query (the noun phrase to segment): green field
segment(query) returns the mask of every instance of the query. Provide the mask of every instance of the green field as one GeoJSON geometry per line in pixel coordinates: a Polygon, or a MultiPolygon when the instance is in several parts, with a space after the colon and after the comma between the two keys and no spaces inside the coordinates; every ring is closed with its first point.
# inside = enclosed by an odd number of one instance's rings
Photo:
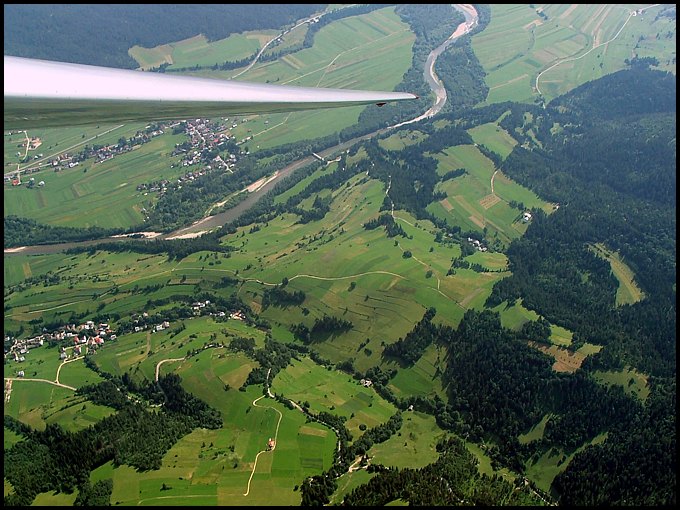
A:
{"type": "Polygon", "coordinates": [[[556,448],[545,451],[537,458],[533,458],[527,463],[526,470],[526,476],[536,483],[537,487],[544,491],[549,493],[551,484],[556,476],[565,470],[576,454],[591,445],[599,444],[605,441],[608,434],[604,433],[597,436],[588,443],[570,452],[564,452],[556,448]]]}
{"type": "Polygon", "coordinates": [[[551,416],[550,414],[546,414],[543,418],[526,433],[522,434],[518,437],[520,444],[526,444],[530,442],[542,439],[544,435],[546,425],[551,416]]]}
{"type": "Polygon", "coordinates": [[[487,123],[468,130],[468,132],[471,136],[476,144],[481,144],[485,146],[489,149],[501,155],[504,160],[512,151],[517,142],[509,133],[495,123],[487,123]]]}
{"type": "Polygon", "coordinates": [[[145,217],[143,208],[150,210],[157,199],[154,194],[145,194],[136,190],[138,184],[164,179],[173,179],[185,172],[179,168],[171,169],[169,156],[175,144],[184,141],[185,136],[165,134],[155,138],[137,149],[101,163],[95,163],[93,158],[78,166],[55,173],[50,169],[31,174],[37,182],[43,180],[46,185],[30,189],[25,186],[15,187],[4,185],[4,214],[31,218],[39,222],[54,225],[86,227],[90,226],[113,227],[128,227],[142,223],[145,217]]]}
{"type": "Polygon", "coordinates": [[[626,394],[630,395],[645,401],[650,393],[650,388],[648,384],[648,376],[628,367],[618,371],[595,371],[593,375],[598,382],[607,385],[617,385],[622,387],[626,394]]]}
{"type": "MultiPolygon", "coordinates": [[[[537,313],[524,307],[521,298],[515,302],[510,304],[504,302],[492,309],[499,312],[502,326],[506,328],[518,331],[526,322],[533,321],[537,321],[540,317],[537,313]]],[[[554,324],[550,325],[551,331],[550,340],[552,344],[565,347],[571,345],[573,336],[573,332],[554,324]]]]}
{"type": "Polygon", "coordinates": [[[430,345],[425,351],[420,359],[411,367],[399,369],[399,366],[393,363],[388,364],[388,368],[395,368],[399,370],[396,376],[389,381],[388,388],[398,397],[404,398],[409,395],[416,395],[433,397],[437,395],[446,401],[447,397],[443,387],[440,375],[445,369],[445,361],[446,354],[440,345],[430,345]]]}
{"type": "Polygon", "coordinates": [[[267,42],[279,33],[274,30],[256,31],[233,34],[227,38],[211,42],[202,34],[180,41],[149,48],[134,46],[128,52],[139,64],[141,69],[148,69],[166,63],[171,64],[167,69],[176,69],[198,65],[205,66],[220,65],[226,61],[237,61],[251,56],[256,52],[267,42]]]}
{"type": "Polygon", "coordinates": [[[383,443],[375,444],[368,452],[371,462],[391,467],[418,469],[436,461],[439,455],[436,451],[436,445],[439,440],[447,437],[447,433],[440,428],[432,416],[417,412],[403,412],[403,424],[399,432],[383,443]]]}
{"type": "Polygon", "coordinates": [[[426,136],[423,132],[416,130],[400,130],[400,131],[386,138],[382,138],[377,142],[381,147],[387,150],[398,151],[403,149],[408,146],[416,144],[424,140],[426,136]]]}
{"type": "Polygon", "coordinates": [[[259,396],[258,391],[251,388],[245,394],[232,389],[229,393],[239,394],[229,399],[229,414],[222,413],[226,424],[219,430],[196,429],[173,446],[164,457],[161,470],[139,473],[127,466],[114,468],[109,462],[91,473],[92,482],[105,478],[113,478],[114,486],[111,500],[112,504],[135,505],[273,505],[277,504],[300,505],[300,492],[292,492],[291,487],[309,476],[329,467],[335,445],[335,434],[316,423],[305,423],[304,415],[298,411],[291,411],[271,400],[259,405],[276,407],[282,414],[276,449],[259,455],[247,497],[248,484],[257,453],[266,449],[267,438],[274,437],[279,414],[266,407],[253,407],[250,403],[259,396]],[[161,491],[163,484],[170,488],[161,491]]]}
{"type": "Polygon", "coordinates": [[[287,368],[277,375],[271,386],[271,392],[282,394],[300,404],[308,402],[310,411],[316,414],[323,411],[347,418],[345,425],[355,440],[362,434],[359,428],[363,423],[368,429],[385,422],[396,412],[394,406],[377,395],[373,389],[363,387],[360,382],[341,372],[328,370],[307,358],[303,358],[299,361],[294,361],[287,368]]]}
{"type": "MultiPolygon", "coordinates": [[[[435,188],[448,194],[446,199],[428,205],[427,210],[437,216],[459,226],[464,230],[487,231],[486,238],[498,242],[498,248],[505,246],[513,239],[522,235],[528,226],[521,220],[522,212],[509,206],[510,201],[523,202],[526,208],[539,208],[549,213],[553,211],[553,205],[542,200],[534,193],[516,183],[496,169],[492,161],[482,154],[475,145],[458,145],[445,150],[432,156],[438,160],[437,174],[443,175],[452,170],[463,168],[468,172],[459,177],[441,182],[435,188]]],[[[485,145],[492,147],[504,154],[508,154],[511,146],[507,132],[485,128],[474,135],[485,141],[485,145]]]]}
{"type": "Polygon", "coordinates": [[[409,214],[398,212],[397,216],[412,239],[399,238],[397,245],[380,229],[366,231],[362,224],[377,216],[384,192],[383,184],[362,175],[351,178],[348,185],[334,192],[330,211],[322,221],[299,225],[297,215],[283,214],[252,233],[248,226],[227,237],[225,242],[240,249],[221,265],[222,270],[239,270],[239,277],[247,280],[238,294],[255,309],[260,310],[260,294],[268,286],[279,283],[286,277],[289,291],[303,291],[307,295],[303,306],[310,312],[305,316],[301,307],[269,308],[260,312],[273,325],[283,325],[286,330],[291,324],[302,322],[308,325],[325,314],[340,315],[354,323],[354,328],[349,332],[318,345],[319,353],[335,362],[354,356],[356,367],[363,370],[380,363],[381,341],[389,343],[406,334],[428,307],[433,306],[440,312],[439,321],[455,326],[467,307],[481,307],[493,285],[504,273],[486,273],[481,275],[471,270],[462,270],[451,276],[446,276],[453,257],[460,255],[460,246],[437,245],[434,241],[434,227],[427,221],[417,221],[409,214]],[[367,352],[356,352],[356,346],[366,338],[370,339],[367,352]],[[414,256],[408,260],[402,257],[403,250],[410,250],[414,256]],[[426,276],[427,270],[433,270],[432,278],[426,276]],[[351,281],[356,286],[350,291],[351,281]]]}
{"type": "Polygon", "coordinates": [[[624,68],[626,59],[630,59],[632,54],[659,56],[660,68],[675,73],[675,19],[655,17],[662,7],[652,7],[644,15],[629,17],[631,10],[647,5],[553,4],[537,6],[527,4],[491,5],[491,21],[485,30],[473,36],[472,46],[486,73],[486,82],[490,89],[486,104],[506,101],[531,102],[537,97],[536,78],[543,70],[539,83],[540,92],[547,101],[584,83],[624,68]]]}

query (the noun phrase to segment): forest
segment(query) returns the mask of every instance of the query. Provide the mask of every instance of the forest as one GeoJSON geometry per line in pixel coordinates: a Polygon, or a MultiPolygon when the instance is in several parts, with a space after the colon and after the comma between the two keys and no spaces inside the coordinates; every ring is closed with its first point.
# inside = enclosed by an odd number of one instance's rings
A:
{"type": "Polygon", "coordinates": [[[50,5],[4,4],[5,27],[4,42],[5,54],[17,56],[121,68],[137,68],[137,62],[128,55],[128,50],[136,45],[150,48],[204,34],[209,41],[224,39],[233,33],[261,29],[277,29],[323,9],[325,4],[128,4],[54,4],[50,5]]]}

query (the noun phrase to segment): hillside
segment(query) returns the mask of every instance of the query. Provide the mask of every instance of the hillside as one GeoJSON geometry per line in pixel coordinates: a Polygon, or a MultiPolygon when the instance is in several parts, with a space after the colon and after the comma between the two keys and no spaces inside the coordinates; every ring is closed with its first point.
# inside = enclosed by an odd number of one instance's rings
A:
{"type": "Polygon", "coordinates": [[[4,4],[4,54],[9,55],[121,68],[134,68],[138,66],[128,54],[128,50],[135,45],[150,47],[184,39],[203,34],[210,40],[224,39],[233,33],[257,29],[278,28],[324,9],[324,4],[283,4],[265,5],[261,4],[179,5],[88,5],[82,4],[58,5],[4,4]]]}

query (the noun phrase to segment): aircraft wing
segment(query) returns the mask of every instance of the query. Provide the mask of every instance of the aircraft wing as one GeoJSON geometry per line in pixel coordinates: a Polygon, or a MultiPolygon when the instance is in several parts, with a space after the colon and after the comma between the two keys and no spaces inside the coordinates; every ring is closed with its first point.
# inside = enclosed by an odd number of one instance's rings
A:
{"type": "Polygon", "coordinates": [[[4,129],[20,129],[88,125],[108,122],[153,121],[248,114],[274,113],[313,109],[376,104],[381,106],[387,102],[417,99],[416,95],[408,93],[296,87],[182,76],[31,59],[18,57],[4,56],[4,129]]]}

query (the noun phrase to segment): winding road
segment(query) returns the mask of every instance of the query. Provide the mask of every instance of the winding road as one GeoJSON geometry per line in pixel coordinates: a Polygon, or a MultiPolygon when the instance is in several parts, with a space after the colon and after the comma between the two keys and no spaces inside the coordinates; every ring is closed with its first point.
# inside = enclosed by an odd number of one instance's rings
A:
{"type": "MultiPolygon", "coordinates": [[[[577,57],[571,57],[561,60],[539,73],[536,78],[535,87],[537,93],[542,96],[542,93],[539,87],[539,81],[542,75],[558,66],[567,62],[575,61],[583,58],[599,47],[606,45],[617,39],[632,17],[636,15],[636,10],[630,10],[628,17],[622,26],[612,38],[605,42],[596,44],[589,50],[585,53],[577,57]]],[[[654,4],[637,10],[640,12],[662,4],[654,4]]]]}

